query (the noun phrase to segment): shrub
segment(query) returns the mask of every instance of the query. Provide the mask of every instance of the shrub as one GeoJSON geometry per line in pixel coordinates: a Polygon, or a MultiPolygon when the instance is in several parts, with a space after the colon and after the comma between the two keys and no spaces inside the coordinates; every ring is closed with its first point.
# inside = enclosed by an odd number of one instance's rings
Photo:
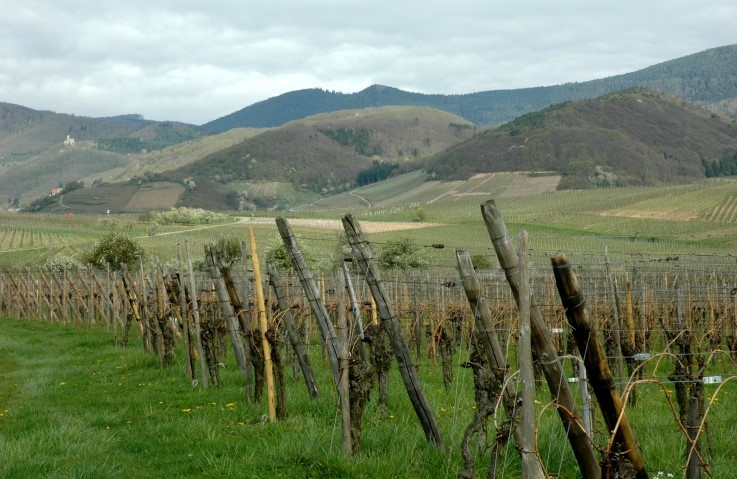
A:
{"type": "Polygon", "coordinates": [[[425,268],[429,263],[429,256],[426,250],[420,246],[416,245],[412,239],[405,237],[394,240],[388,241],[382,250],[380,257],[380,263],[383,268],[388,269],[398,269],[402,271],[413,269],[425,268]]]}
{"type": "Polygon", "coordinates": [[[76,259],[69,256],[60,256],[47,259],[41,266],[44,270],[55,273],[63,273],[65,270],[70,272],[84,270],[85,266],[76,259]]]}
{"type": "Polygon", "coordinates": [[[125,264],[129,267],[133,267],[138,259],[145,257],[145,248],[126,234],[115,232],[111,232],[93,245],[92,248],[83,255],[84,262],[92,265],[98,268],[104,268],[108,263],[112,269],[117,270],[121,269],[121,264],[125,264]]]}

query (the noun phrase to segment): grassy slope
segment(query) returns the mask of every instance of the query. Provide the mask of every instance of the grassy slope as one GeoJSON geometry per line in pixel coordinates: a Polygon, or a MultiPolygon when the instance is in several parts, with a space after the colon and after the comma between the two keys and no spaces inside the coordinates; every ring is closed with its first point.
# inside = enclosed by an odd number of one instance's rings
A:
{"type": "MultiPolygon", "coordinates": [[[[423,223],[433,225],[421,229],[371,234],[370,240],[380,242],[400,236],[410,236],[420,244],[444,243],[446,250],[432,250],[434,264],[455,268],[454,256],[449,248],[465,247],[473,254],[490,254],[490,243],[479,210],[480,203],[495,197],[512,232],[524,227],[530,234],[531,247],[541,255],[563,250],[570,253],[601,254],[606,246],[613,253],[633,255],[712,254],[727,255],[733,253],[737,236],[737,200],[735,193],[737,181],[728,179],[712,180],[690,185],[547,193],[539,195],[506,197],[503,188],[515,179],[499,175],[485,181],[479,178],[467,184],[437,183],[429,187],[410,176],[396,179],[403,182],[417,181],[416,197],[405,197],[405,202],[391,206],[366,207],[365,199],[356,194],[316,210],[281,213],[289,217],[319,217],[336,220],[350,211],[360,220],[414,222],[421,213],[423,223]],[[454,196],[447,193],[453,189],[466,191],[467,196],[454,196]],[[481,183],[490,189],[477,197],[481,183]],[[428,202],[441,196],[441,201],[428,202]]],[[[147,235],[152,226],[131,217],[77,216],[71,218],[55,215],[25,215],[3,214],[0,218],[0,267],[20,267],[42,261],[53,255],[74,255],[113,228],[121,229],[139,239],[144,247],[163,262],[175,263],[177,245],[190,240],[194,254],[201,254],[203,245],[225,233],[245,238],[246,225],[230,221],[221,225],[160,227],[155,237],[147,235]]],[[[297,228],[312,248],[323,253],[326,263],[334,252],[338,231],[297,228]]],[[[392,189],[390,184],[374,185],[358,192],[380,205],[392,189]]],[[[264,248],[279,239],[274,224],[255,226],[264,248]]]]}

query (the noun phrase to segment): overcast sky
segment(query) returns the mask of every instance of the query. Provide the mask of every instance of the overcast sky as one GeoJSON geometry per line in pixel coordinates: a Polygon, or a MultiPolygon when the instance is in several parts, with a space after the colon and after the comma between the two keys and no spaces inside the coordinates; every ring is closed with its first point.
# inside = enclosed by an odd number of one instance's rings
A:
{"type": "Polygon", "coordinates": [[[88,116],[106,116],[138,112],[149,119],[204,123],[259,101],[293,90],[316,87],[350,93],[377,83],[415,92],[448,94],[549,85],[600,78],[628,72],[710,48],[737,43],[737,1],[731,0],[623,0],[602,2],[589,0],[465,0],[447,1],[423,0],[264,0],[260,1],[148,0],[2,0],[0,19],[0,100],[42,110],[88,116]]]}

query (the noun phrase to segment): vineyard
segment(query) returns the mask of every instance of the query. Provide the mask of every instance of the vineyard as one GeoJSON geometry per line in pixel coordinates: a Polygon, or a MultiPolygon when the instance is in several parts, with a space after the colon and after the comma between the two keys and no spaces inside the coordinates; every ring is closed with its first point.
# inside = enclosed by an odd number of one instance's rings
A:
{"type": "MultiPolygon", "coordinates": [[[[686,199],[710,197],[710,202],[679,202],[682,222],[673,229],[672,200],[661,200],[653,189],[626,190],[613,199],[586,193],[573,215],[566,193],[506,202],[512,212],[501,217],[494,201],[466,212],[443,205],[432,210],[432,224],[397,232],[373,230],[347,215],[340,221],[248,220],[196,227],[168,227],[152,236],[132,221],[129,227],[155,256],[134,269],[80,270],[32,268],[9,270],[0,276],[0,316],[50,324],[48,331],[72,325],[101,332],[128,362],[134,352],[149,361],[126,374],[150,377],[161,371],[161,381],[191,386],[222,407],[211,416],[223,430],[194,431],[203,442],[215,442],[223,434],[246,444],[280,434],[299,444],[304,433],[316,439],[300,453],[274,444],[264,453],[276,474],[305,477],[664,477],[734,477],[737,460],[731,431],[736,417],[729,400],[737,393],[737,291],[727,213],[715,213],[716,203],[730,209],[729,184],[715,184],[711,197],[695,187],[680,187],[672,194],[686,199]],[[400,273],[377,270],[378,252],[399,233],[416,239],[428,251],[429,267],[400,273]],[[240,262],[229,263],[214,244],[215,232],[242,238],[240,262]],[[281,270],[258,259],[277,240],[284,244],[292,268],[281,270]],[[527,373],[532,374],[534,401],[522,401],[527,373]],[[530,241],[510,237],[506,229],[524,225],[530,241]],[[193,271],[191,262],[204,253],[201,272],[193,271]],[[703,237],[706,230],[719,237],[715,242],[703,237]],[[309,433],[295,426],[309,420],[309,433]],[[531,345],[533,362],[524,360],[531,345]],[[555,213],[566,204],[568,215],[555,213]],[[453,218],[455,228],[442,227],[453,218]],[[636,207],[639,215],[623,213],[636,207]],[[300,225],[295,236],[290,225],[300,225]]],[[[100,220],[56,221],[54,230],[29,227],[22,219],[4,219],[0,245],[16,257],[25,248],[83,248],[78,231],[97,236],[100,220]]],[[[262,475],[230,457],[254,453],[233,444],[204,456],[190,475],[213,476],[240,468],[246,478],[262,475]]],[[[400,220],[411,214],[412,206],[387,211],[383,218],[400,220]]],[[[12,393],[0,396],[0,412],[17,409],[12,393]]],[[[143,406],[148,421],[167,421],[150,406],[143,406]]],[[[125,477],[123,464],[104,475],[125,477]]],[[[14,449],[13,460],[28,461],[21,451],[14,449]]],[[[185,401],[181,386],[171,394],[185,401]]],[[[8,424],[0,416],[0,435],[8,424]]]]}

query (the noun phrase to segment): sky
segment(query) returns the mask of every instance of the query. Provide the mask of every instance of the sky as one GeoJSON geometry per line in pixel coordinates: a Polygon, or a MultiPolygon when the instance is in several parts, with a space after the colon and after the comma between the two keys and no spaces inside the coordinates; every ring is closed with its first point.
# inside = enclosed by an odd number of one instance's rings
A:
{"type": "Polygon", "coordinates": [[[455,94],[580,82],[634,71],[662,62],[712,48],[737,43],[737,3],[733,0],[623,0],[602,2],[589,0],[463,0],[449,1],[421,0],[263,0],[259,2],[239,0],[2,0],[0,20],[0,100],[35,109],[97,117],[136,113],[150,119],[202,124],[271,97],[308,87],[352,93],[377,83],[419,93],[455,94]]]}

